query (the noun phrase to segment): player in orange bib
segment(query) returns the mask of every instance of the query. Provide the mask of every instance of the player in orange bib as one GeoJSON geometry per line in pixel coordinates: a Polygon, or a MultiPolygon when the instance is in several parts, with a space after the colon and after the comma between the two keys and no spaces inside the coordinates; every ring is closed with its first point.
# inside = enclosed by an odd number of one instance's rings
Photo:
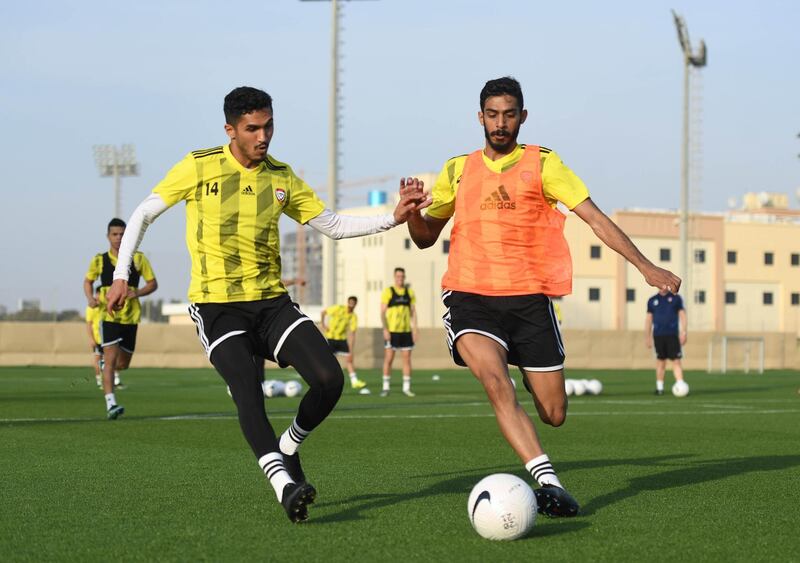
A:
{"type": "MultiPolygon", "coordinates": [[[[580,507],[562,485],[540,443],[534,424],[517,400],[507,364],[518,365],[542,422],[557,427],[565,423],[567,402],[564,384],[564,349],[551,298],[571,293],[572,280],[571,256],[563,232],[565,216],[555,207],[559,201],[586,222],[604,243],[634,264],[651,286],[677,292],[682,282],[677,276],[652,264],[620,229],[592,201],[584,184],[550,148],[517,144],[518,133],[527,116],[519,83],[510,76],[488,81],[481,92],[478,118],[486,137],[485,148],[447,161],[432,191],[433,202],[424,216],[416,211],[408,221],[409,234],[419,248],[432,246],[450,218],[454,217],[447,270],[442,281],[448,344],[455,363],[467,366],[484,387],[503,435],[541,487],[535,491],[540,512],[549,516],[576,516],[580,507]]],[[[420,182],[410,178],[405,182],[418,189],[420,182]]]]}

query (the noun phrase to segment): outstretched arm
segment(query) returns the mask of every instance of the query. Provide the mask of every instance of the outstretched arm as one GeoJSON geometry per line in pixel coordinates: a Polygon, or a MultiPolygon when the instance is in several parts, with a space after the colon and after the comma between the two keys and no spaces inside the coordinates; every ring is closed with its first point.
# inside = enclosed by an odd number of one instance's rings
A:
{"type": "Polygon", "coordinates": [[[659,289],[665,289],[674,293],[680,291],[681,279],[669,271],[656,266],[643,255],[624,232],[588,198],[572,209],[576,214],[590,226],[598,238],[609,247],[623,256],[640,271],[648,284],[659,289]]]}
{"type": "MultiPolygon", "coordinates": [[[[433,217],[427,214],[423,216],[419,210],[412,210],[407,217],[408,230],[410,236],[418,248],[423,249],[432,246],[435,242],[449,219],[441,219],[433,217]]],[[[404,183],[401,179],[401,195],[404,189],[414,189],[420,191],[424,188],[424,183],[414,178],[410,178],[404,183]]]]}
{"type": "Polygon", "coordinates": [[[644,333],[645,331],[645,344],[647,348],[653,348],[653,342],[652,327],[653,315],[649,311],[646,315],[644,333]]]}

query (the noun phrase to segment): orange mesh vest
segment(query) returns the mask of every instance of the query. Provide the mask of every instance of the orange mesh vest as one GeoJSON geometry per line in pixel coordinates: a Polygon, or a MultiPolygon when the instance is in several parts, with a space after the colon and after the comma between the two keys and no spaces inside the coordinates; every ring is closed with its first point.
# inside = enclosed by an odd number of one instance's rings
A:
{"type": "Polygon", "coordinates": [[[503,173],[494,173],[485,166],[481,150],[473,152],[467,158],[456,196],[454,217],[447,271],[441,285],[446,289],[493,296],[522,295],[540,293],[550,296],[561,296],[571,293],[572,277],[572,264],[568,246],[563,234],[565,216],[548,204],[543,194],[539,146],[527,146],[521,160],[503,173]]]}

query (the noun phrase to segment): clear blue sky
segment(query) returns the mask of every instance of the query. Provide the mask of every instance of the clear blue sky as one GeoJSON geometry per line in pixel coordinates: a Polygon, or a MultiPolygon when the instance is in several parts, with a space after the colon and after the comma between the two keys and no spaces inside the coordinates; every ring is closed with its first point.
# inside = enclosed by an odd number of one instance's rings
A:
{"type": "MultiPolygon", "coordinates": [[[[709,65],[703,72],[703,179],[693,200],[702,211],[724,211],[729,197],[760,190],[794,192],[800,182],[800,142],[799,3],[795,1],[635,1],[583,2],[382,0],[344,4],[342,180],[439,170],[446,158],[482,147],[482,132],[476,120],[479,90],[487,79],[509,74],[521,81],[530,115],[519,140],[553,147],[586,182],[595,201],[607,212],[626,207],[678,208],[683,66],[670,7],[685,16],[694,46],[703,37],[709,46],[709,65]]],[[[169,168],[190,150],[224,143],[222,97],[236,85],[263,87],[275,98],[276,134],[269,152],[289,163],[323,194],[327,168],[330,3],[289,0],[212,2],[202,0],[118,2],[66,2],[30,0],[0,6],[0,152],[3,156],[2,220],[0,224],[0,303],[15,311],[19,298],[41,298],[45,308],[83,308],[82,280],[92,254],[106,249],[105,225],[113,212],[112,180],[97,177],[91,145],[135,143],[142,176],[123,181],[125,218],[169,168]]],[[[183,208],[176,206],[151,227],[142,247],[152,260],[161,288],[154,297],[183,299],[188,282],[188,261],[183,240],[183,208]]],[[[342,203],[361,204],[365,192],[361,189],[342,203]]],[[[377,187],[394,190],[394,182],[377,187]]]]}

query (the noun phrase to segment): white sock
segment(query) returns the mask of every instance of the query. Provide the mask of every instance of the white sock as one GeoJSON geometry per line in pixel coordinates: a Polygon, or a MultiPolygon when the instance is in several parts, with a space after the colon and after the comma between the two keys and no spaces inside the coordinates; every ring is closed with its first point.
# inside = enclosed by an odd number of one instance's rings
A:
{"type": "Polygon", "coordinates": [[[545,453],[525,463],[526,470],[530,472],[534,479],[538,482],[540,486],[553,485],[564,488],[555,473],[549,458],[545,453]]]}
{"type": "Polygon", "coordinates": [[[107,410],[111,409],[112,407],[116,405],[116,401],[114,393],[112,392],[113,393],[109,393],[105,394],[105,398],[107,407],[107,410]]]}
{"type": "Polygon", "coordinates": [[[385,391],[389,391],[390,389],[390,382],[391,376],[389,375],[384,374],[382,380],[382,390],[385,391]]]}
{"type": "Polygon", "coordinates": [[[114,383],[115,385],[119,385],[121,380],[120,377],[119,372],[115,370],[114,373],[114,383]]]}
{"type": "Polygon", "coordinates": [[[659,391],[663,391],[664,387],[664,381],[661,381],[657,380],[656,383],[656,389],[659,391]]]}
{"type": "Polygon", "coordinates": [[[280,451],[285,455],[294,455],[299,447],[311,432],[302,429],[297,423],[296,418],[295,418],[290,426],[282,435],[279,443],[280,451]]]}
{"type": "Polygon", "coordinates": [[[273,487],[279,502],[282,501],[283,490],[286,485],[294,482],[285,469],[283,457],[279,452],[272,452],[259,458],[258,463],[273,487]]]}
{"type": "Polygon", "coordinates": [[[358,380],[356,372],[350,372],[349,375],[351,382],[352,383],[354,383],[358,380]]]}
{"type": "Polygon", "coordinates": [[[404,375],[403,377],[402,384],[402,389],[405,393],[405,391],[410,391],[411,387],[411,377],[409,374],[408,376],[404,375]]]}

